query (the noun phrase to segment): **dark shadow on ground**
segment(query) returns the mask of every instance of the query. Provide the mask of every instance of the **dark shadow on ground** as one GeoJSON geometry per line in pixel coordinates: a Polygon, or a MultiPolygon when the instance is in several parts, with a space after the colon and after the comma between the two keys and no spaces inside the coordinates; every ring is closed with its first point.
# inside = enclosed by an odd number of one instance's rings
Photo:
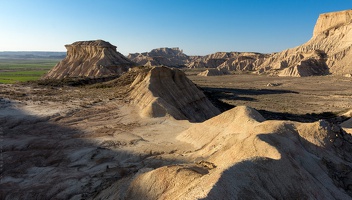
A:
{"type": "Polygon", "coordinates": [[[250,95],[254,96],[259,95],[278,94],[291,93],[297,94],[298,92],[288,90],[284,90],[262,89],[241,89],[221,88],[202,87],[200,88],[212,103],[216,106],[222,111],[224,111],[233,108],[234,106],[224,103],[221,99],[233,100],[250,101],[259,101],[255,98],[246,96],[246,95],[250,95]]]}
{"type": "MultiPolygon", "coordinates": [[[[248,97],[242,97],[239,95],[255,95],[278,94],[291,93],[298,94],[298,92],[287,90],[279,90],[263,89],[259,90],[253,89],[233,89],[219,88],[215,88],[203,87],[205,88],[200,88],[211,102],[222,112],[226,111],[237,106],[235,106],[222,101],[222,99],[234,100],[253,101],[258,101],[254,98],[248,97]]],[[[323,119],[333,123],[340,123],[347,119],[336,114],[331,112],[315,113],[299,114],[284,112],[278,112],[263,110],[257,110],[268,120],[288,120],[302,122],[314,122],[323,119]]]]}
{"type": "MultiPolygon", "coordinates": [[[[101,143],[91,140],[87,136],[85,131],[60,124],[61,116],[56,116],[43,118],[29,115],[19,110],[13,109],[11,113],[0,115],[0,150],[2,166],[0,170],[0,199],[68,199],[72,198],[81,199],[91,198],[115,182],[123,178],[129,177],[136,173],[140,169],[146,167],[156,168],[167,165],[181,163],[179,160],[172,160],[162,159],[152,151],[136,155],[130,152],[124,150],[118,146],[113,148],[103,146],[101,143]],[[144,162],[147,158],[149,162],[144,162]]],[[[13,107],[13,102],[3,99],[0,102],[0,108],[9,107],[13,107]]],[[[136,145],[144,140],[134,141],[125,145],[136,145]]],[[[122,195],[124,191],[116,191],[122,195]]]]}
{"type": "Polygon", "coordinates": [[[300,114],[296,114],[284,112],[277,112],[262,110],[258,110],[258,111],[262,116],[268,120],[286,120],[302,122],[314,122],[320,120],[325,120],[331,123],[340,123],[349,118],[341,116],[340,116],[335,113],[331,112],[314,113],[300,114]]]}
{"type": "Polygon", "coordinates": [[[43,86],[57,87],[68,86],[76,86],[74,87],[81,86],[91,85],[94,84],[101,83],[113,80],[118,78],[120,76],[116,75],[110,75],[112,76],[96,77],[73,77],[75,78],[70,77],[62,79],[56,80],[58,79],[46,79],[34,81],[30,81],[22,83],[23,84],[31,84],[43,86]]]}
{"type": "Polygon", "coordinates": [[[236,96],[245,95],[260,95],[277,94],[281,94],[290,93],[299,94],[298,92],[289,90],[273,89],[241,89],[223,88],[216,88],[206,87],[202,87],[201,89],[206,92],[218,93],[222,93],[231,94],[231,93],[236,96]]]}
{"type": "MultiPolygon", "coordinates": [[[[289,132],[285,134],[281,133],[277,135],[275,133],[258,135],[259,139],[266,142],[277,149],[281,155],[280,160],[262,157],[246,160],[234,165],[223,172],[220,178],[208,194],[204,200],[227,199],[325,199],[351,199],[352,193],[346,173],[352,172],[352,167],[343,163],[337,163],[335,158],[339,157],[351,164],[351,156],[348,152],[348,149],[352,148],[352,144],[345,140],[340,148],[323,148],[315,145],[306,140],[295,133],[296,137],[292,138],[293,134],[289,132]],[[341,150],[349,158],[347,159],[338,154],[336,149],[341,150]]],[[[339,137],[343,136],[340,132],[339,137]]]]}

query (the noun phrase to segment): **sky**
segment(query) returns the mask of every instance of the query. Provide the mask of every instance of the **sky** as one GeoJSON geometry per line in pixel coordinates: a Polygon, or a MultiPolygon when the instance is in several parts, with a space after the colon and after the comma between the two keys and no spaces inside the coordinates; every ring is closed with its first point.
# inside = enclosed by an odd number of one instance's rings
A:
{"type": "Polygon", "coordinates": [[[260,52],[265,53],[277,52],[303,44],[310,39],[318,16],[322,13],[352,9],[352,0],[209,0],[0,0],[0,51],[66,51],[64,45],[78,41],[102,39],[116,46],[118,51],[124,54],[149,51],[156,48],[165,47],[178,47],[189,55],[204,55],[220,51],[260,52]]]}

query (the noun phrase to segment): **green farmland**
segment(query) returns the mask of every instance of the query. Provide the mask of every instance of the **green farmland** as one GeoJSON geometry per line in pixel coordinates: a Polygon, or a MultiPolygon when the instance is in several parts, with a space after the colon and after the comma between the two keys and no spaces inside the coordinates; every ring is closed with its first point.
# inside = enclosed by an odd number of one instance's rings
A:
{"type": "Polygon", "coordinates": [[[0,58],[0,84],[5,84],[28,81],[33,80],[38,80],[41,76],[47,72],[61,60],[59,59],[36,58],[34,59],[12,59],[0,58]]]}

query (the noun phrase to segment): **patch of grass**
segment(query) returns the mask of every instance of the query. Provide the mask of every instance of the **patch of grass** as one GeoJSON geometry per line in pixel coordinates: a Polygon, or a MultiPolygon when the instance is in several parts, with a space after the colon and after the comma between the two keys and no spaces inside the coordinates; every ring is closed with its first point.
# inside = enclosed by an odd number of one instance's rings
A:
{"type": "Polygon", "coordinates": [[[41,76],[47,72],[47,70],[40,70],[36,71],[14,71],[4,72],[0,72],[0,83],[6,84],[10,84],[18,82],[23,82],[27,81],[38,80],[41,76]]]}
{"type": "Polygon", "coordinates": [[[16,70],[21,69],[25,70],[32,69],[46,69],[48,70],[52,68],[55,64],[59,62],[61,60],[49,59],[0,59],[0,70],[16,70]]]}
{"type": "Polygon", "coordinates": [[[57,64],[61,60],[57,59],[12,59],[0,58],[0,84],[13,84],[11,83],[30,81],[37,80],[44,74],[57,64]]]}

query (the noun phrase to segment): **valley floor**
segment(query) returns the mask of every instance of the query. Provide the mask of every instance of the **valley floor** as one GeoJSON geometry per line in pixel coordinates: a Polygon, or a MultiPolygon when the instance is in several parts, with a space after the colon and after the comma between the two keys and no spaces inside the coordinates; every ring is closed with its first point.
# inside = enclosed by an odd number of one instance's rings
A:
{"type": "Polygon", "coordinates": [[[337,76],[299,77],[301,78],[291,77],[278,77],[262,75],[256,75],[244,74],[208,77],[196,76],[188,71],[188,77],[204,91],[208,97],[216,101],[219,100],[227,104],[220,104],[226,109],[235,106],[245,105],[256,109],[268,119],[285,119],[299,121],[315,121],[321,119],[328,119],[348,111],[352,108],[352,103],[351,99],[352,93],[352,78],[337,76]]]}

